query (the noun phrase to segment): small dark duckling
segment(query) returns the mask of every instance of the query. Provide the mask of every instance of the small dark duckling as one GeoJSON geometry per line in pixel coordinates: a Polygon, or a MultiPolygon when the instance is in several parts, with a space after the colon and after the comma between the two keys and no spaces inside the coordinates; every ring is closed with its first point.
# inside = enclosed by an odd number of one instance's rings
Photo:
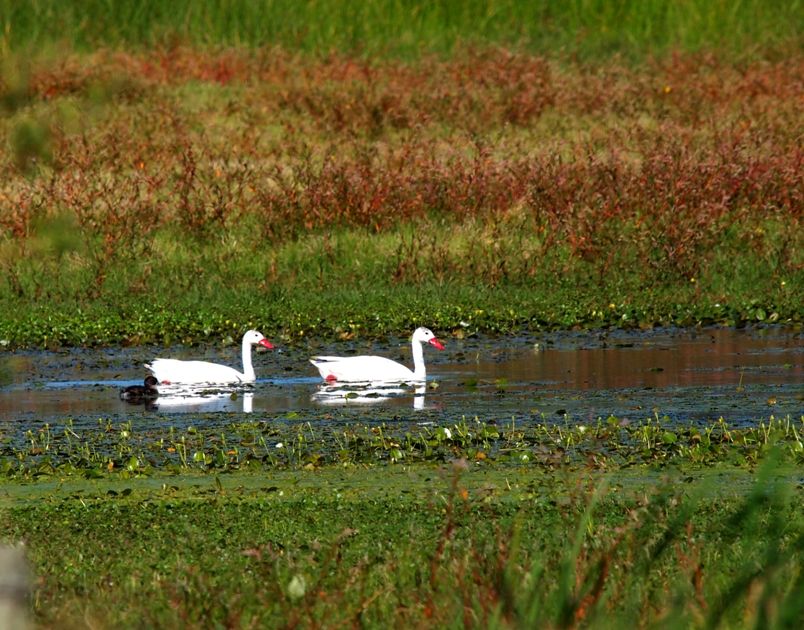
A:
{"type": "Polygon", "coordinates": [[[137,403],[156,399],[159,395],[157,387],[158,381],[152,374],[144,379],[144,385],[138,385],[130,386],[120,390],[120,398],[128,402],[137,403]]]}

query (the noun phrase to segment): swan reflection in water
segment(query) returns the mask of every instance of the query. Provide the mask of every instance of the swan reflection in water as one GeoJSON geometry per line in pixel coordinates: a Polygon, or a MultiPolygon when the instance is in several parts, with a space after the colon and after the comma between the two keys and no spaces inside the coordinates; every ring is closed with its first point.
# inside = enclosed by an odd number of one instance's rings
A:
{"type": "Polygon", "coordinates": [[[393,384],[369,383],[364,386],[346,385],[340,386],[336,385],[324,384],[320,386],[318,391],[313,394],[311,398],[316,403],[327,405],[356,404],[371,404],[393,400],[398,400],[413,395],[413,408],[417,410],[425,409],[425,395],[426,385],[420,384],[414,388],[404,387],[398,383],[393,384]]]}
{"type": "Polygon", "coordinates": [[[196,391],[185,389],[179,392],[162,392],[158,398],[145,403],[146,410],[172,412],[234,412],[251,413],[253,409],[254,393],[239,391],[218,391],[212,392],[201,390],[196,391]]]}
{"type": "MultiPolygon", "coordinates": [[[[240,389],[222,390],[218,388],[167,387],[161,386],[158,398],[146,400],[126,400],[130,404],[143,404],[146,410],[173,413],[200,412],[229,412],[252,413],[254,404],[254,392],[240,389]]],[[[316,403],[326,405],[370,404],[393,401],[402,402],[412,399],[413,410],[425,410],[425,397],[426,385],[422,383],[412,387],[402,383],[385,384],[381,383],[367,384],[361,387],[353,384],[340,386],[324,384],[312,395],[311,400],[316,403]]]]}
{"type": "Polygon", "coordinates": [[[228,392],[230,393],[198,394],[186,394],[161,396],[152,403],[151,410],[178,412],[235,412],[252,413],[254,392],[228,392]]]}

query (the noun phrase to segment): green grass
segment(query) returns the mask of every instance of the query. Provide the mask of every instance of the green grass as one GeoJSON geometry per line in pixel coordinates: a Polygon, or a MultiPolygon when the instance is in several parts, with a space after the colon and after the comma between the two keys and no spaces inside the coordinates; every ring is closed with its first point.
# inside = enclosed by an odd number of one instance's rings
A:
{"type": "Polygon", "coordinates": [[[744,251],[738,243],[720,243],[718,259],[693,279],[658,280],[643,267],[622,265],[610,274],[601,275],[595,264],[581,263],[568,267],[560,255],[540,260],[535,274],[527,273],[534,260],[521,257],[522,240],[514,242],[505,234],[487,262],[467,254],[448,223],[431,228],[446,235],[442,243],[414,263],[396,251],[410,239],[406,229],[379,236],[354,229],[277,244],[249,243],[250,235],[230,236],[231,247],[214,238],[209,243],[177,239],[155,240],[170,246],[143,259],[125,259],[105,265],[102,289],[96,278],[97,269],[75,249],[68,257],[50,251],[12,263],[24,295],[0,294],[0,341],[7,347],[195,342],[241,336],[243,330],[254,328],[284,343],[297,343],[307,338],[330,339],[398,335],[424,324],[444,334],[505,333],[572,328],[734,325],[761,323],[801,325],[801,271],[780,276],[760,257],[744,251]],[[497,266],[506,268],[506,275],[494,283],[488,281],[497,266]],[[394,280],[397,267],[406,266],[410,280],[394,280]]]}
{"type": "Polygon", "coordinates": [[[293,0],[212,0],[204,2],[189,0],[38,0],[34,2],[1,1],[0,22],[6,48],[38,50],[63,45],[80,50],[91,50],[102,46],[121,47],[163,45],[176,40],[202,46],[280,46],[289,50],[325,54],[334,51],[372,55],[415,57],[423,53],[451,53],[463,45],[500,45],[551,54],[577,54],[589,58],[602,54],[621,53],[631,56],[662,55],[671,50],[718,50],[731,55],[749,56],[801,45],[800,23],[804,22],[804,10],[800,2],[780,0],[743,0],[736,2],[701,0],[655,0],[616,2],[593,0],[519,2],[515,0],[439,0],[431,2],[404,0],[321,0],[300,2],[293,0]]]}
{"type": "Polygon", "coordinates": [[[501,470],[483,464],[392,466],[365,471],[333,468],[256,477],[242,473],[206,479],[179,476],[159,486],[150,480],[105,481],[8,487],[0,506],[0,531],[6,540],[24,540],[38,581],[33,604],[37,622],[45,627],[308,626],[354,624],[370,627],[595,627],[630,627],[637,618],[641,627],[789,627],[801,612],[802,582],[801,565],[802,531],[800,491],[770,463],[755,476],[723,467],[685,477],[586,471],[545,472],[535,467],[501,470]]]}
{"type": "Polygon", "coordinates": [[[796,292],[764,290],[750,285],[724,299],[722,294],[696,291],[695,287],[644,290],[636,297],[616,284],[606,287],[552,287],[541,290],[530,287],[498,287],[493,289],[469,285],[312,289],[274,287],[253,292],[221,289],[210,293],[216,296],[214,304],[199,294],[182,294],[170,299],[170,287],[160,296],[158,287],[142,295],[108,294],[94,302],[65,300],[54,303],[4,299],[0,328],[0,340],[4,347],[46,347],[157,343],[167,345],[179,343],[192,344],[242,336],[242,331],[256,328],[282,343],[295,344],[311,337],[318,339],[376,338],[403,335],[423,324],[445,335],[483,333],[511,334],[573,328],[650,328],[656,326],[743,325],[768,323],[801,326],[802,314],[796,292]]]}

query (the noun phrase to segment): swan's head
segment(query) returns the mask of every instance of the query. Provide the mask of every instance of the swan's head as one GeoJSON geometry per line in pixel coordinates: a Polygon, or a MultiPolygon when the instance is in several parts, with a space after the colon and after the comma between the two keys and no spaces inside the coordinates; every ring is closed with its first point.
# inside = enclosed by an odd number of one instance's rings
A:
{"type": "Polygon", "coordinates": [[[428,343],[438,349],[443,351],[444,346],[436,337],[430,329],[424,327],[420,327],[415,330],[412,337],[412,341],[417,341],[421,343],[428,343]]]}
{"type": "Polygon", "coordinates": [[[259,332],[255,330],[251,330],[244,334],[243,342],[252,345],[259,345],[264,347],[268,349],[272,349],[274,348],[273,344],[269,341],[259,332]]]}

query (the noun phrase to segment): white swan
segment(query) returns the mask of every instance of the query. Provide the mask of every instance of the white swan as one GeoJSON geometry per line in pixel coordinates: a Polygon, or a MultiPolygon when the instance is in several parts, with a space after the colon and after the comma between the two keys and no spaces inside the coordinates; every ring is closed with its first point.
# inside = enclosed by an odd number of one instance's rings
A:
{"type": "Polygon", "coordinates": [[[274,347],[259,331],[251,330],[243,335],[242,344],[243,373],[239,372],[231,367],[203,361],[190,361],[156,358],[149,364],[144,364],[162,384],[215,384],[252,383],[257,379],[252,365],[251,354],[252,345],[260,345],[269,349],[274,347]]]}
{"type": "Polygon", "coordinates": [[[328,356],[314,356],[310,361],[319,371],[323,379],[329,382],[378,382],[421,381],[425,380],[426,374],[422,347],[422,343],[428,343],[440,350],[444,349],[443,345],[428,328],[420,327],[413,332],[412,339],[412,352],[414,364],[413,371],[399,363],[383,357],[373,356],[340,357],[328,356]]]}

